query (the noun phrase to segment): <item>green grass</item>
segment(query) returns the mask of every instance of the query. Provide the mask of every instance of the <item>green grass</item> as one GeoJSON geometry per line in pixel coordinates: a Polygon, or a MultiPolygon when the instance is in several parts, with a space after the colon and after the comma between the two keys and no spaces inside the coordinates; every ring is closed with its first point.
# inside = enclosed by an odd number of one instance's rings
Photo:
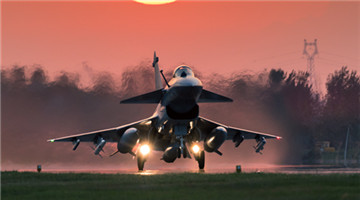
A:
{"type": "Polygon", "coordinates": [[[265,174],[261,173],[223,174],[186,173],[155,175],[107,174],[88,174],[82,173],[78,174],[70,173],[57,174],[45,173],[15,172],[1,172],[1,179],[2,199],[24,199],[28,200],[35,199],[64,199],[68,200],[73,199],[105,199],[109,200],[136,199],[146,200],[147,199],[165,200],[180,199],[193,199],[197,200],[204,199],[208,200],[213,199],[218,199],[222,200],[229,199],[259,199],[263,200],[270,199],[284,200],[293,199],[305,200],[310,199],[324,199],[328,200],[335,199],[347,199],[355,200],[360,199],[360,174],[349,175],[343,174],[318,175],[300,174],[265,174]]]}

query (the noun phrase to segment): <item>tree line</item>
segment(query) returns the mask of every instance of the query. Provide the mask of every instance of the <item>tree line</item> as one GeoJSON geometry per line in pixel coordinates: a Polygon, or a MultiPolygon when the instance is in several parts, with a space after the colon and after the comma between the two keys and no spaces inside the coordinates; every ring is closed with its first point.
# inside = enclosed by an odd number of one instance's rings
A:
{"type": "MultiPolygon", "coordinates": [[[[228,96],[234,99],[234,104],[230,104],[223,108],[242,114],[236,115],[239,119],[244,119],[252,112],[265,113],[271,118],[278,121],[285,130],[286,139],[290,146],[287,158],[296,157],[297,162],[306,163],[314,163],[320,156],[318,151],[315,147],[318,141],[328,141],[338,151],[343,148],[348,127],[350,135],[349,145],[353,150],[350,156],[354,159],[360,159],[360,77],[355,70],[350,70],[346,67],[342,67],[329,75],[326,84],[326,95],[320,96],[312,87],[309,81],[309,73],[301,71],[295,71],[287,72],[281,69],[273,69],[255,74],[247,73],[234,73],[230,78],[219,74],[207,75],[203,73],[195,67],[195,71],[204,83],[205,88],[228,96]]],[[[29,133],[39,134],[44,139],[52,136],[45,130],[54,129],[68,131],[73,130],[75,121],[83,127],[90,127],[94,129],[106,128],[109,122],[125,121],[131,116],[136,117],[139,113],[125,107],[114,109],[115,103],[118,103],[119,99],[151,91],[154,81],[152,69],[146,62],[142,64],[125,70],[120,77],[114,77],[108,72],[94,74],[90,85],[86,87],[80,87],[81,75],[63,72],[51,80],[42,67],[38,66],[30,70],[26,67],[15,66],[11,68],[1,70],[2,126],[2,153],[5,157],[11,157],[9,152],[15,151],[14,146],[19,140],[12,139],[15,134],[22,135],[24,145],[33,138],[29,133]],[[58,124],[59,121],[65,121],[64,124],[58,124]],[[127,116],[120,116],[124,111],[127,116]],[[88,120],[85,124],[81,118],[88,120]],[[67,122],[66,118],[74,120],[67,122]],[[23,123],[23,127],[18,125],[23,123]],[[23,133],[25,128],[27,133],[23,133]]],[[[171,71],[165,71],[166,77],[171,77],[171,71]]],[[[146,112],[151,112],[152,108],[142,107],[146,112]]],[[[258,126],[260,122],[254,122],[253,127],[258,126]]],[[[286,160],[293,162],[290,158],[286,160]]]]}

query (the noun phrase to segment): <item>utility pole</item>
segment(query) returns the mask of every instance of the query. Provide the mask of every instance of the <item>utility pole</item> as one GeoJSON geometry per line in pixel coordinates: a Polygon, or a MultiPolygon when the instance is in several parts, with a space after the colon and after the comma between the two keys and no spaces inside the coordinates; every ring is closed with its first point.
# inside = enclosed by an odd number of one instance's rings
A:
{"type": "Polygon", "coordinates": [[[347,167],[347,154],[348,144],[349,132],[350,126],[348,126],[347,131],[345,144],[344,153],[344,166],[347,167]]]}
{"type": "Polygon", "coordinates": [[[307,59],[307,70],[309,74],[309,80],[312,85],[313,89],[319,92],[319,86],[317,82],[317,80],[315,76],[315,69],[314,58],[318,53],[317,43],[317,39],[314,40],[314,42],[307,42],[305,38],[304,40],[304,46],[303,55],[306,55],[307,59]]]}

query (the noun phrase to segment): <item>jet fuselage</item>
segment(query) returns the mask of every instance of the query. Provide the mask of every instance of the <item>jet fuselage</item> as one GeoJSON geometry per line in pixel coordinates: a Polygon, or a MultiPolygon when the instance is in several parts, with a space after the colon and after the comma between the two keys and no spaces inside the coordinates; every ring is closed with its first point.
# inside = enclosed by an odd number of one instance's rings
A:
{"type": "Polygon", "coordinates": [[[181,138],[193,132],[195,122],[196,122],[199,115],[199,107],[197,103],[202,91],[202,83],[199,79],[195,77],[191,69],[186,66],[180,66],[175,71],[173,77],[169,82],[169,86],[165,87],[163,91],[164,95],[153,116],[157,116],[158,120],[154,126],[155,131],[159,134],[169,137],[169,141],[165,144],[163,138],[161,138],[163,145],[155,145],[154,150],[163,150],[178,138],[181,138]]]}

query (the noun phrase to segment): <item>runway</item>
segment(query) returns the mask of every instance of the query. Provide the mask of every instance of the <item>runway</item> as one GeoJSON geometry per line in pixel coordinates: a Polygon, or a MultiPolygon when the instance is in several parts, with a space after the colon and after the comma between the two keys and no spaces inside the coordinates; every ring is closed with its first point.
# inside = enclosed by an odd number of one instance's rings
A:
{"type": "MultiPolygon", "coordinates": [[[[339,166],[315,165],[272,165],[268,166],[241,166],[241,173],[271,173],[294,174],[360,174],[360,168],[347,168],[339,166]]],[[[41,173],[42,172],[49,173],[89,173],[112,174],[128,174],[151,175],[165,174],[178,173],[204,173],[208,174],[235,173],[240,173],[236,170],[236,166],[232,167],[220,168],[207,168],[204,170],[193,169],[175,168],[165,168],[153,169],[145,170],[140,172],[136,169],[42,169],[41,173]]],[[[36,169],[20,169],[19,172],[36,172],[36,169]]]]}

